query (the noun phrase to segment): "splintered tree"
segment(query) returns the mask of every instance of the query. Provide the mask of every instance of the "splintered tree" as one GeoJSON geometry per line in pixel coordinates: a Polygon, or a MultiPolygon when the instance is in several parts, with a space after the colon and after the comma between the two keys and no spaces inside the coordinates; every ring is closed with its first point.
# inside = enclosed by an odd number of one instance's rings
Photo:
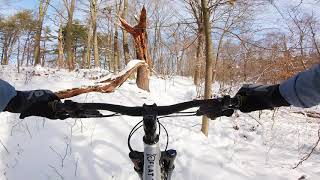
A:
{"type": "Polygon", "coordinates": [[[144,60],[148,65],[148,67],[144,66],[139,67],[137,70],[137,77],[136,82],[138,87],[143,90],[150,91],[149,88],[149,78],[151,63],[151,61],[148,56],[147,51],[147,42],[146,21],[146,10],[144,6],[141,11],[139,23],[135,26],[132,27],[132,26],[127,23],[124,19],[120,18],[121,23],[123,28],[129,33],[132,35],[135,43],[135,47],[137,59],[142,60],[144,60]]]}

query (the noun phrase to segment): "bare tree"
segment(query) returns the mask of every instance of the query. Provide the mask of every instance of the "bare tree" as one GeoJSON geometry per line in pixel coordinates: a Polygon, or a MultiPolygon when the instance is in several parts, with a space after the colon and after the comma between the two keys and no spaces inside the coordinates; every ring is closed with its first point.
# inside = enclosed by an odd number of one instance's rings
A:
{"type": "Polygon", "coordinates": [[[39,0],[39,8],[38,21],[36,29],[35,40],[34,58],[35,59],[34,64],[35,65],[39,64],[40,62],[40,48],[41,36],[43,27],[43,23],[45,15],[47,11],[50,1],[51,0],[39,0]]]}
{"type": "MultiPolygon", "coordinates": [[[[129,61],[129,51],[128,36],[127,32],[123,29],[122,31],[123,35],[123,50],[125,63],[126,65],[129,61]]],[[[128,0],[124,0],[123,2],[123,6],[122,19],[126,19],[126,18],[128,14],[128,0]]]]}
{"type": "Polygon", "coordinates": [[[91,20],[90,23],[92,25],[93,41],[94,57],[94,61],[95,67],[99,67],[100,65],[99,55],[98,44],[97,26],[97,13],[98,7],[97,9],[98,3],[97,5],[97,0],[91,0],[90,3],[91,20]]]}
{"type": "Polygon", "coordinates": [[[76,0],[64,0],[64,4],[67,10],[68,18],[66,27],[65,38],[65,50],[67,54],[67,60],[68,68],[70,71],[74,69],[75,67],[73,55],[72,45],[73,41],[72,29],[73,17],[75,6],[76,0]]]}
{"type": "Polygon", "coordinates": [[[63,15],[59,14],[59,28],[57,40],[58,42],[58,57],[57,62],[58,68],[63,68],[64,66],[64,57],[63,40],[63,34],[62,30],[63,32],[62,16],[63,15]]]}
{"type": "Polygon", "coordinates": [[[187,3],[187,8],[191,13],[196,22],[197,27],[196,28],[195,30],[197,34],[197,47],[195,59],[194,79],[194,83],[197,87],[200,86],[201,74],[201,68],[203,53],[203,37],[204,33],[203,22],[203,15],[201,5],[199,0],[185,0],[186,5],[187,3]]]}
{"type": "MultiPolygon", "coordinates": [[[[212,79],[213,59],[213,50],[211,34],[211,26],[209,18],[208,7],[207,0],[201,0],[201,5],[203,14],[203,18],[205,37],[205,48],[206,62],[205,91],[204,97],[207,99],[211,98],[212,92],[212,79]]],[[[201,131],[207,136],[208,136],[208,132],[209,122],[207,117],[203,116],[202,122],[202,126],[201,131]]]]}
{"type": "Polygon", "coordinates": [[[317,27],[316,27],[318,23],[314,16],[313,12],[310,18],[311,20],[309,22],[309,26],[311,34],[311,38],[313,43],[313,45],[316,50],[318,57],[319,59],[320,57],[320,49],[319,42],[317,40],[317,36],[316,31],[317,27]]]}

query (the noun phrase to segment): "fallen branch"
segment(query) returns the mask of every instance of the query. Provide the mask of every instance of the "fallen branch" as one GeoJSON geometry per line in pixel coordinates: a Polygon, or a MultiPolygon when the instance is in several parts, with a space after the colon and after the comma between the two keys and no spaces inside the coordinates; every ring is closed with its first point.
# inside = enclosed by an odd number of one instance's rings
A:
{"type": "Polygon", "coordinates": [[[298,112],[293,112],[295,113],[304,115],[308,117],[315,118],[320,118],[320,113],[319,112],[311,111],[296,111],[298,112]]]}
{"type": "Polygon", "coordinates": [[[146,62],[139,60],[131,60],[128,64],[125,69],[115,76],[111,77],[106,78],[108,79],[103,79],[96,83],[99,85],[89,86],[85,86],[77,88],[68,89],[56,92],[54,93],[61,99],[69,98],[71,97],[79,95],[84,93],[95,92],[108,93],[113,92],[116,88],[121,86],[137,68],[144,66],[146,66],[146,62]]]}

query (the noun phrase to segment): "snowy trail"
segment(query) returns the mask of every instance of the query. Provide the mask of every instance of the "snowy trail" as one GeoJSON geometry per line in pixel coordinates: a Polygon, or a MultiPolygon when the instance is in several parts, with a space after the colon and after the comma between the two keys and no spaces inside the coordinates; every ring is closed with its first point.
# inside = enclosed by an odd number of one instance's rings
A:
{"type": "MultiPolygon", "coordinates": [[[[257,113],[245,114],[239,113],[239,117],[221,118],[210,122],[209,137],[204,137],[200,131],[201,117],[167,118],[160,120],[168,130],[170,137],[169,148],[175,148],[178,153],[175,170],[173,176],[173,180],[207,180],[216,179],[253,180],[259,179],[266,180],[296,180],[303,175],[308,179],[320,180],[320,147],[317,147],[313,155],[297,169],[292,169],[302,156],[309,152],[317,138],[317,131],[320,124],[320,120],[308,118],[298,114],[290,113],[298,109],[281,108],[272,120],[273,111],[264,111],[261,117],[257,113]]],[[[61,179],[68,180],[72,179],[79,180],[138,180],[128,156],[127,137],[131,129],[141,119],[126,116],[98,119],[69,119],[65,121],[52,121],[41,118],[33,117],[21,121],[16,114],[1,113],[0,120],[0,139],[9,152],[0,144],[0,152],[1,157],[0,166],[0,179],[19,180],[23,179],[42,180],[48,179],[57,180],[61,179]]],[[[132,81],[125,82],[120,88],[113,93],[108,94],[92,93],[85,94],[72,98],[72,100],[82,102],[105,102],[126,105],[130,106],[155,103],[159,105],[166,105],[191,100],[195,95],[195,89],[190,79],[175,76],[174,80],[151,78],[151,93],[140,91],[132,81]]],[[[46,76],[34,76],[25,84],[25,74],[16,75],[11,69],[2,69],[2,71],[11,71],[10,76],[4,76],[5,73],[0,74],[0,78],[8,81],[20,89],[48,88],[54,90],[59,90],[93,82],[80,73],[70,74],[62,71],[46,76]]],[[[142,151],[142,133],[140,129],[131,141],[134,148],[142,151]]],[[[165,147],[165,136],[161,135],[161,148],[165,147]]]]}

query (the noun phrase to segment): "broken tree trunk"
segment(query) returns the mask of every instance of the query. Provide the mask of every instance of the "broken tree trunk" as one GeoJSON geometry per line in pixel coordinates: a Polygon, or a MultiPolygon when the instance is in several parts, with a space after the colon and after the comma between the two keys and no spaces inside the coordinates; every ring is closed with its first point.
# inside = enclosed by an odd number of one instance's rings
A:
{"type": "Polygon", "coordinates": [[[141,11],[139,23],[135,26],[133,27],[127,23],[124,19],[120,18],[119,17],[123,29],[132,35],[135,43],[135,47],[137,59],[145,61],[148,65],[149,66],[142,66],[137,69],[137,77],[136,81],[137,85],[139,88],[144,90],[149,91],[149,77],[150,73],[151,61],[148,56],[147,51],[147,42],[146,21],[146,10],[144,6],[141,11]]]}
{"type": "Polygon", "coordinates": [[[103,80],[99,80],[98,85],[92,86],[88,86],[63,90],[55,93],[60,99],[70,98],[71,97],[79,95],[84,93],[93,92],[109,93],[114,91],[116,88],[121,86],[136,69],[144,66],[148,66],[147,65],[144,61],[142,61],[133,60],[128,63],[127,67],[114,77],[110,77],[110,78],[103,80]]]}

